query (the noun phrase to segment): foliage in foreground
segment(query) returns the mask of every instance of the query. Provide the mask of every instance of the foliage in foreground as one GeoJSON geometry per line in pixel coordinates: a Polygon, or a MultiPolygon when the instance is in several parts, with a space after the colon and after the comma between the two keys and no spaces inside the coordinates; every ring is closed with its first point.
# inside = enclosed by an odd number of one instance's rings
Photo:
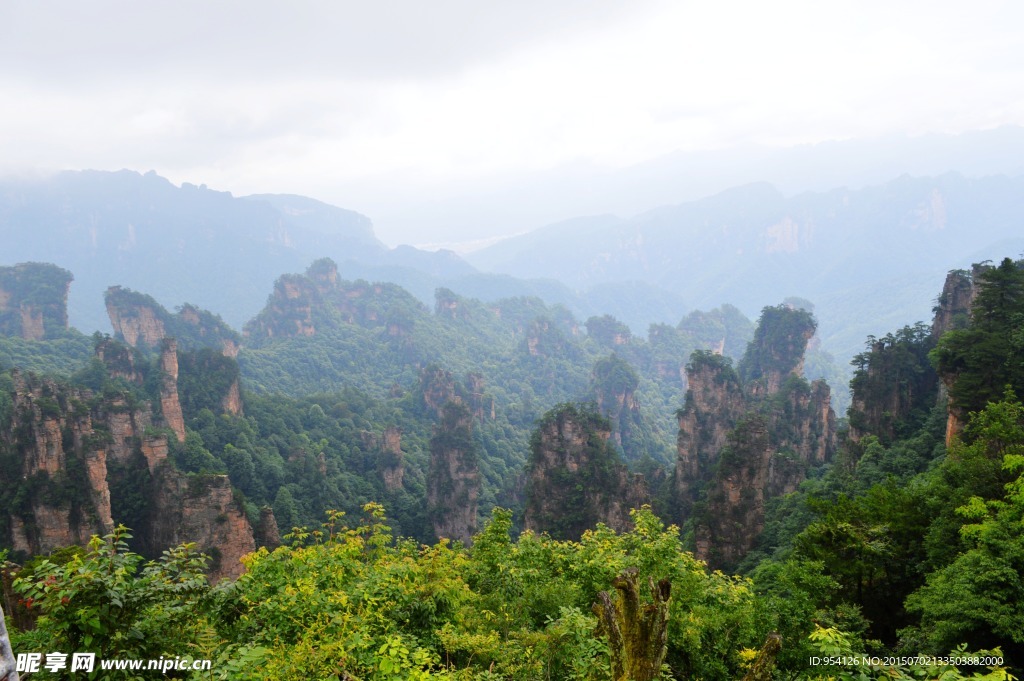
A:
{"type": "MultiPolygon", "coordinates": [[[[123,527],[62,565],[44,562],[16,585],[28,605],[40,615],[36,629],[13,637],[17,652],[95,652],[101,657],[189,657],[213,659],[213,670],[192,678],[359,679],[583,679],[611,681],[615,659],[591,606],[598,601],[610,603],[607,593],[620,575],[639,575],[637,602],[669,610],[661,679],[739,679],[749,672],[764,675],[762,643],[778,631],[789,654],[779,656],[777,674],[852,677],[846,667],[806,667],[811,655],[851,655],[864,644],[850,635],[813,624],[835,618],[815,610],[809,593],[783,601],[756,594],[749,580],[712,572],[681,548],[677,527],[666,528],[648,508],[633,512],[634,530],[619,535],[601,525],[574,543],[524,532],[516,542],[510,537],[511,513],[498,509],[470,549],[444,541],[430,547],[392,538],[380,505],[370,504],[361,523],[348,528],[340,513],[332,513],[322,528],[311,532],[296,527],[289,546],[255,552],[245,559],[248,571],[236,581],[211,588],[203,576],[203,561],[184,546],[143,567],[141,558],[126,549],[123,527]]],[[[878,668],[856,669],[867,678],[961,678],[956,668],[878,668]]],[[[782,579],[798,591],[802,580],[791,575],[782,579]]],[[[1007,678],[997,669],[986,678],[1007,678]]]]}

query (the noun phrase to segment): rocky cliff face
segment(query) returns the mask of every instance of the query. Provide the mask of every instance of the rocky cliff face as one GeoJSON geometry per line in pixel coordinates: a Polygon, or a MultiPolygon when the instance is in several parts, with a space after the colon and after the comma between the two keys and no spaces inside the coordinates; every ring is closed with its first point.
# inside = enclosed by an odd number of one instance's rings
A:
{"type": "Polygon", "coordinates": [[[267,547],[270,551],[281,545],[281,539],[278,524],[272,508],[268,506],[264,506],[260,511],[260,519],[254,533],[254,537],[258,545],[267,547]]]}
{"type": "Polygon", "coordinates": [[[496,416],[496,407],[494,398],[485,392],[486,388],[483,376],[477,373],[469,373],[464,384],[467,395],[467,403],[477,420],[482,423],[486,420],[494,420],[496,416]]]}
{"type": "Polygon", "coordinates": [[[716,567],[732,566],[752,547],[763,526],[765,502],[772,497],[794,491],[811,467],[821,465],[832,457],[836,448],[836,419],[830,403],[830,389],[822,380],[809,384],[801,377],[802,357],[808,339],[813,335],[813,320],[804,312],[781,307],[766,308],[737,374],[729,360],[710,352],[695,352],[687,368],[689,388],[684,406],[679,413],[678,457],[673,482],[673,500],[680,522],[694,516],[697,555],[716,567]]]}
{"type": "Polygon", "coordinates": [[[173,546],[185,542],[194,542],[211,557],[210,573],[213,581],[223,578],[236,578],[245,570],[239,559],[255,550],[254,532],[239,502],[235,499],[228,477],[224,475],[200,475],[184,476],[169,468],[165,468],[158,472],[153,514],[155,519],[147,543],[151,554],[163,547],[173,546]]]}
{"type": "Polygon", "coordinates": [[[177,344],[174,339],[167,338],[162,340],[160,357],[161,379],[160,395],[161,411],[164,420],[169,428],[173,431],[179,442],[184,442],[185,436],[185,429],[183,415],[177,389],[178,373],[178,365],[177,344]]]}
{"type": "Polygon", "coordinates": [[[188,303],[173,315],[150,296],[118,286],[109,287],[105,294],[106,309],[114,332],[114,337],[132,347],[145,350],[159,350],[164,338],[174,337],[184,349],[213,348],[232,358],[238,357],[240,336],[219,317],[188,303]]]}
{"type": "Polygon", "coordinates": [[[919,324],[872,341],[868,351],[857,355],[854,361],[857,368],[851,382],[852,398],[849,414],[848,441],[855,446],[867,433],[877,436],[883,445],[889,446],[898,435],[897,429],[902,428],[906,432],[908,422],[917,422],[935,405],[937,397],[938,377],[927,356],[935,346],[934,328],[919,324]]]}
{"type": "Polygon", "coordinates": [[[166,325],[161,315],[159,306],[143,301],[126,300],[120,293],[128,291],[117,287],[111,287],[106,293],[106,308],[116,337],[132,347],[141,347],[154,348],[168,335],[166,325]]]}
{"type": "Polygon", "coordinates": [[[948,331],[966,327],[970,320],[971,307],[977,295],[976,277],[984,268],[980,265],[975,265],[970,272],[963,270],[954,270],[949,272],[944,282],[943,288],[935,306],[932,327],[932,334],[936,340],[948,331]]]}
{"type": "Polygon", "coordinates": [[[380,434],[365,431],[361,434],[364,445],[367,449],[378,453],[377,468],[386,489],[391,492],[396,491],[402,488],[405,474],[404,457],[401,447],[401,430],[395,426],[389,426],[380,434]]]}
{"type": "MultiPolygon", "coordinates": [[[[985,265],[975,264],[970,272],[962,270],[953,270],[948,273],[941,293],[934,309],[935,314],[932,325],[932,336],[936,342],[947,331],[965,328],[970,322],[972,305],[978,293],[977,277],[985,269],[985,265]]],[[[948,397],[948,392],[957,378],[955,374],[939,374],[942,385],[940,398],[947,403],[947,422],[945,440],[946,446],[950,445],[954,437],[960,434],[967,422],[968,414],[954,404],[948,397]]]]}
{"type": "Polygon", "coordinates": [[[455,380],[451,372],[436,365],[431,364],[421,370],[419,376],[419,392],[422,397],[422,403],[427,412],[431,413],[440,419],[446,404],[455,401],[461,402],[461,398],[457,396],[455,380]]]}
{"type": "Polygon", "coordinates": [[[649,427],[644,423],[636,396],[636,391],[639,385],[639,376],[630,364],[614,353],[610,356],[597,361],[592,372],[590,393],[596,404],[600,413],[609,419],[612,427],[611,439],[629,461],[641,460],[645,455],[651,455],[654,446],[649,427]]]}
{"type": "Polygon", "coordinates": [[[149,405],[128,394],[100,397],[85,389],[69,387],[50,380],[15,373],[12,418],[0,433],[0,453],[5,469],[16,472],[3,492],[4,544],[27,555],[45,553],[62,546],[86,543],[92,534],[108,534],[117,522],[131,522],[141,550],[152,557],[176,542],[193,541],[222,559],[211,573],[214,578],[237,575],[241,567],[237,560],[253,548],[253,531],[233,496],[226,476],[207,476],[205,485],[197,488],[192,477],[177,472],[168,460],[168,443],[163,436],[151,433],[152,417],[149,405]],[[135,513],[130,519],[118,514],[135,513]]]}
{"type": "Polygon", "coordinates": [[[0,334],[18,336],[28,340],[40,340],[54,336],[68,328],[67,303],[68,290],[73,277],[70,272],[54,265],[41,263],[24,263],[9,267],[0,267],[0,334]]]}
{"type": "Polygon", "coordinates": [[[243,406],[241,397],[239,380],[236,378],[231,384],[228,391],[221,400],[221,412],[232,415],[241,415],[243,412],[243,406]]]}
{"type": "Polygon", "coordinates": [[[328,258],[313,263],[303,275],[285,275],[278,279],[267,306],[245,326],[244,336],[257,345],[270,339],[311,336],[343,324],[353,324],[371,328],[384,327],[390,336],[406,336],[414,321],[412,311],[424,312],[422,304],[398,286],[392,284],[368,283],[364,281],[346,282],[339,278],[336,264],[328,258]]]}
{"type": "Polygon", "coordinates": [[[554,537],[564,539],[578,539],[583,532],[600,522],[618,531],[624,531],[631,527],[629,511],[650,501],[644,476],[630,474],[610,443],[611,423],[599,414],[582,407],[563,405],[545,416],[531,443],[531,454],[526,483],[525,527],[536,532],[548,532],[554,537]]]}
{"type": "Polygon", "coordinates": [[[747,399],[742,389],[738,376],[727,358],[711,353],[695,353],[687,367],[687,380],[688,388],[683,408],[677,413],[679,429],[677,439],[677,458],[674,477],[674,499],[681,518],[689,517],[691,507],[696,500],[700,489],[710,478],[716,466],[719,454],[726,444],[729,433],[747,409],[747,399]]]}
{"type": "Polygon", "coordinates": [[[471,412],[460,402],[449,401],[443,406],[440,422],[430,442],[430,461],[427,484],[427,502],[435,533],[439,538],[445,537],[466,542],[470,541],[477,528],[477,503],[480,492],[480,478],[477,447],[472,435],[473,419],[471,412]]]}
{"type": "Polygon", "coordinates": [[[141,386],[145,383],[144,372],[131,348],[108,337],[100,340],[94,346],[95,357],[100,360],[108,370],[111,378],[119,378],[130,384],[141,386]]]}

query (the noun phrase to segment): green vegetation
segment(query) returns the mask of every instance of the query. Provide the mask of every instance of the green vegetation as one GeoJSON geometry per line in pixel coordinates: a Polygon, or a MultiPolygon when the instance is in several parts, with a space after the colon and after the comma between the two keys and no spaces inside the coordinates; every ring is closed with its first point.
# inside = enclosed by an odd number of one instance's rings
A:
{"type": "Polygon", "coordinates": [[[971,323],[966,329],[950,331],[942,337],[932,356],[940,375],[951,378],[950,395],[956,408],[965,413],[978,411],[995,395],[1000,394],[1004,386],[1010,385],[1018,395],[1024,394],[1024,267],[1006,257],[999,266],[986,268],[978,276],[978,292],[972,307],[971,323]]]}
{"type": "Polygon", "coordinates": [[[744,383],[761,379],[770,374],[784,376],[793,370],[802,360],[807,343],[816,330],[816,323],[811,312],[801,308],[795,308],[788,305],[780,305],[775,307],[767,307],[763,309],[753,337],[748,345],[738,369],[744,383]]]}
{"type": "MultiPolygon", "coordinates": [[[[394,540],[381,507],[370,503],[352,526],[336,511],[315,531],[299,529],[288,538],[291,543],[272,552],[262,549],[246,558],[248,571],[236,581],[210,588],[202,574],[203,562],[185,545],[148,564],[126,549],[123,527],[60,566],[44,561],[15,583],[27,607],[40,618],[34,631],[12,633],[16,651],[91,650],[103,658],[181,656],[213,659],[212,671],[186,678],[365,679],[576,679],[616,681],[612,670],[631,669],[635,678],[737,679],[758,669],[765,675],[774,656],[777,674],[807,678],[966,678],[951,665],[806,666],[809,656],[832,657],[871,654],[870,643],[835,626],[845,618],[836,610],[813,610],[809,589],[829,589],[828,579],[787,563],[776,575],[777,590],[761,595],[750,580],[711,572],[681,549],[677,528],[664,526],[647,508],[633,512],[634,530],[619,534],[599,525],[574,543],[526,533],[512,540],[510,512],[499,508],[469,549],[442,543],[430,547],[394,540]],[[620,593],[616,602],[607,595],[613,587],[620,593]]],[[[1008,679],[997,669],[982,678],[1008,679]]]]}
{"type": "Polygon", "coordinates": [[[66,296],[73,275],[64,269],[48,263],[28,262],[9,267],[0,267],[0,334],[35,339],[63,337],[67,332],[66,296]]]}
{"type": "MultiPolygon", "coordinates": [[[[235,363],[206,335],[179,345],[179,389],[187,430],[184,443],[170,443],[170,459],[196,493],[225,472],[252,523],[271,506],[286,544],[249,555],[242,578],[210,587],[194,547],[179,548],[150,563],[131,551],[124,527],[77,554],[29,563],[15,587],[27,612],[14,633],[16,651],[91,650],[110,657],[191,655],[215,660],[205,678],[464,679],[611,679],[621,673],[649,679],[828,678],[858,679],[1009,678],[998,664],[808,664],[810,657],[924,655],[993,651],[1017,675],[1024,664],[1024,404],[1024,268],[1010,260],[972,273],[977,302],[969,323],[938,340],[921,324],[873,339],[856,359],[849,433],[831,465],[812,460],[796,444],[825,439],[798,416],[820,404],[824,389],[792,374],[815,327],[805,300],[765,309],[756,333],[728,308],[688,316],[678,327],[656,325],[644,341],[607,315],[579,324],[565,309],[522,297],[487,305],[440,289],[433,312],[397,287],[339,280],[326,259],[281,283],[296,286],[295,307],[273,299],[235,363]],[[682,394],[679,366],[688,355],[691,372],[705,369],[744,400],[714,469],[695,479],[686,525],[665,527],[649,507],[632,511],[632,527],[619,533],[595,522],[607,513],[606,499],[624,502],[628,460],[654,480],[667,480],[682,394]],[[448,469],[479,479],[477,533],[465,546],[435,539],[436,513],[471,502],[430,458],[455,452],[448,469]],[[686,550],[718,537],[700,530],[709,518],[731,532],[760,532],[753,550],[730,559],[741,577],[710,570],[686,550]],[[946,446],[946,413],[939,378],[945,379],[964,430],[946,446]],[[246,390],[242,414],[227,413],[223,399],[238,378],[246,390]],[[521,477],[546,466],[544,487],[521,477]],[[748,396],[778,378],[775,392],[748,396]],[[521,522],[548,533],[515,532],[521,522]],[[734,369],[736,346],[750,349],[734,369]]],[[[162,382],[156,358],[97,335],[92,342],[102,359],[74,349],[90,341],[71,334],[51,341],[0,340],[0,348],[22,348],[12,360],[52,371],[62,366],[76,388],[26,374],[45,388],[33,403],[41,418],[69,422],[156,403],[162,382]]],[[[94,511],[82,460],[69,455],[60,474],[23,476],[24,445],[35,435],[14,429],[13,373],[0,374],[0,479],[0,531],[6,542],[15,518],[31,523],[34,500],[45,500],[84,518],[94,511]]],[[[154,494],[137,442],[130,460],[107,465],[115,521],[147,526],[154,494]]],[[[81,451],[109,446],[113,434],[98,426],[81,451]]],[[[62,429],[66,451],[76,451],[71,429],[62,429]]],[[[676,488],[662,483],[664,505],[676,488]]]]}
{"type": "MultiPolygon", "coordinates": [[[[187,303],[180,307],[175,314],[169,312],[151,296],[119,286],[112,286],[103,294],[108,309],[114,309],[122,320],[134,321],[150,317],[162,325],[165,335],[176,339],[182,349],[213,348],[220,351],[225,343],[237,345],[241,340],[241,336],[224,322],[220,316],[187,303]]],[[[141,339],[138,341],[142,350],[152,350],[141,339]]]]}

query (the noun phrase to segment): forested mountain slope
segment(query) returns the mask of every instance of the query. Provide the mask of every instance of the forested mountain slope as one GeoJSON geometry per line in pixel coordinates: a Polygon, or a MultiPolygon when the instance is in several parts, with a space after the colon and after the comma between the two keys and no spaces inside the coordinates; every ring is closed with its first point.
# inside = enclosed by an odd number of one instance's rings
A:
{"type": "MultiPolygon", "coordinates": [[[[677,327],[657,325],[644,340],[610,315],[579,322],[568,312],[526,298],[487,304],[439,290],[433,311],[396,286],[341,279],[332,261],[320,260],[303,274],[281,276],[267,305],[238,336],[214,315],[189,306],[172,315],[146,296],[115,288],[106,301],[122,338],[88,338],[93,356],[56,381],[5,368],[0,400],[4,480],[4,532],[18,560],[61,542],[60,527],[72,543],[123,518],[136,526],[135,549],[155,558],[161,543],[190,539],[213,549],[216,570],[234,555],[233,537],[269,546],[245,559],[246,574],[211,591],[194,554],[172,551],[140,574],[119,530],[85,550],[29,563],[5,598],[19,650],[67,647],[110,655],[169,655],[186,648],[215,659],[225,678],[347,675],[460,678],[604,678],[638,654],[674,678],[738,678],[758,664],[794,676],[849,673],[843,665],[807,666],[811,656],[932,655],[994,649],[958,670],[925,660],[863,666],[867,677],[956,677],[994,665],[1021,665],[1021,458],[1024,445],[1020,330],[1024,301],[1024,267],[1012,261],[950,273],[933,322],[872,339],[856,359],[851,429],[838,443],[826,386],[802,378],[814,318],[797,303],[765,308],[756,327],[732,307],[686,316],[677,327]],[[621,643],[608,632],[617,600],[661,617],[645,645],[621,643]],[[98,565],[119,567],[102,588],[139,604],[120,615],[97,606],[90,576],[98,565]],[[667,462],[656,454],[664,437],[647,418],[670,403],[681,407],[667,462]],[[647,509],[627,515],[625,506],[646,500],[684,526],[667,528],[647,509]],[[94,611],[103,629],[85,637],[70,615],[94,611]],[[750,575],[737,579],[707,570],[692,551],[750,575]],[[567,537],[563,542],[529,532],[511,537],[521,510],[529,527],[567,537]],[[430,542],[443,535],[473,543],[423,546],[394,535],[430,542]],[[157,526],[181,514],[174,526],[195,536],[171,535],[157,526]],[[159,328],[182,337],[149,342],[159,328]]],[[[74,332],[67,330],[49,339],[4,338],[43,365],[74,332]]],[[[35,264],[17,275],[47,272],[35,264]]]]}

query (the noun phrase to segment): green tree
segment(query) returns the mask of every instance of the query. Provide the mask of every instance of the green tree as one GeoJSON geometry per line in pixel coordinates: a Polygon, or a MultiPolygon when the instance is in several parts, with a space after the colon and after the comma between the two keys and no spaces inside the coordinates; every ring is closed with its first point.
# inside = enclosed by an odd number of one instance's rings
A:
{"type": "MultiPolygon", "coordinates": [[[[165,551],[160,560],[144,563],[142,556],[128,550],[127,541],[131,536],[125,526],[118,526],[113,533],[103,538],[93,536],[85,553],[77,554],[62,566],[45,560],[35,566],[31,579],[16,579],[14,585],[29,607],[37,609],[40,614],[36,630],[25,635],[19,640],[22,650],[93,652],[100,658],[152,658],[181,656],[200,631],[198,605],[210,589],[205,575],[206,560],[190,543],[165,551]]],[[[99,669],[90,678],[101,678],[99,669]]]]}

